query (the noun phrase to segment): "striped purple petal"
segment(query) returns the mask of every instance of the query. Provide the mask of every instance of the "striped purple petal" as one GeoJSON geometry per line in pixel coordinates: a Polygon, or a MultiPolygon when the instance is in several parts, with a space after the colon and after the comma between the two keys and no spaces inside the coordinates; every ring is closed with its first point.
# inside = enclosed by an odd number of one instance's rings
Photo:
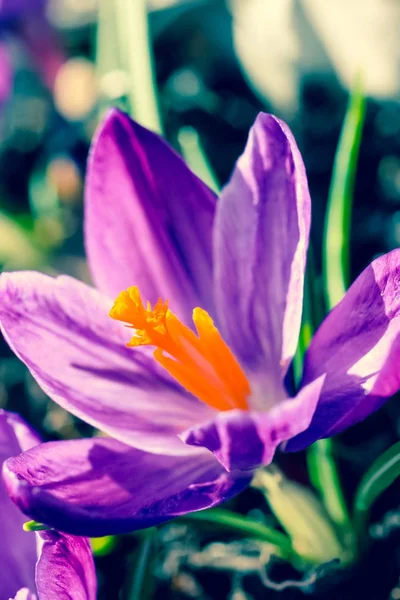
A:
{"type": "Polygon", "coordinates": [[[400,250],[394,250],[371,263],[352,285],[340,303],[332,310],[315,334],[305,359],[304,381],[305,385],[325,373],[325,382],[315,414],[309,428],[289,443],[286,450],[292,451],[299,450],[321,438],[334,435],[362,420],[382,406],[385,401],[400,389],[400,250]]]}
{"type": "Polygon", "coordinates": [[[65,409],[105,432],[125,442],[150,451],[175,454],[185,454],[191,450],[176,437],[181,431],[198,422],[212,417],[215,411],[186,393],[155,361],[151,351],[138,349],[134,351],[124,346],[130,337],[129,330],[107,316],[113,303],[99,292],[80,282],[68,277],[53,278],[34,272],[5,273],[0,276],[0,321],[3,334],[13,350],[26,365],[45,392],[65,409]]]}
{"type": "Polygon", "coordinates": [[[296,349],[301,319],[304,275],[310,223],[310,199],[305,171],[301,156],[291,133],[286,125],[271,115],[260,114],[250,132],[246,149],[238,161],[231,180],[222,192],[216,214],[214,255],[215,265],[215,290],[219,324],[222,335],[243,365],[258,379],[257,387],[264,398],[264,407],[284,396],[282,381],[296,349]]]}
{"type": "Polygon", "coordinates": [[[212,228],[215,206],[215,195],[187,167],[180,157],[158,136],[135,123],[125,114],[115,109],[111,111],[103,123],[93,143],[88,165],[85,204],[85,234],[88,259],[95,283],[101,290],[113,297],[129,286],[138,285],[144,299],[153,303],[161,296],[173,301],[174,310],[186,323],[191,324],[192,309],[199,305],[208,310],[212,310],[212,228]]]}
{"type": "Polygon", "coordinates": [[[214,506],[235,495],[248,485],[251,475],[233,476],[227,473],[209,451],[198,449],[190,456],[163,456],[146,453],[132,448],[110,438],[95,438],[43,444],[34,449],[9,460],[5,463],[4,476],[10,496],[28,516],[67,533],[96,536],[126,532],[158,524],[180,515],[214,506]]]}

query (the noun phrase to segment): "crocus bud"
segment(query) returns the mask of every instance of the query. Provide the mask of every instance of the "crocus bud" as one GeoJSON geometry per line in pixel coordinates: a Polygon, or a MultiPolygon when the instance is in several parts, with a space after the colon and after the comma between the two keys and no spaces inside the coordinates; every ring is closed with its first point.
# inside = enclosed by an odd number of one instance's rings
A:
{"type": "Polygon", "coordinates": [[[281,472],[275,467],[258,470],[252,482],[252,486],[260,490],[264,495],[273,513],[292,540],[293,548],[305,561],[320,564],[337,559],[344,563],[349,560],[340,542],[328,515],[319,499],[307,488],[297,483],[287,480],[281,472]]]}

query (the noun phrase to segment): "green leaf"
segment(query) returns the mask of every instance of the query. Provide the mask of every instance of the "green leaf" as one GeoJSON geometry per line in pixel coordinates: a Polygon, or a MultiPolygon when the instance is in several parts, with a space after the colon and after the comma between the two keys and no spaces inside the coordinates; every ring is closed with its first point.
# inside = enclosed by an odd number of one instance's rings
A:
{"type": "Polygon", "coordinates": [[[382,454],[372,465],[362,478],[356,491],[354,502],[353,514],[357,529],[360,534],[364,532],[370,509],[375,500],[393,483],[400,474],[400,442],[398,442],[382,454]]]}
{"type": "Polygon", "coordinates": [[[323,500],[328,513],[335,524],[343,531],[349,531],[350,527],[350,518],[344,497],[336,464],[333,451],[333,443],[331,439],[322,439],[313,444],[307,451],[307,463],[310,479],[313,485],[319,492],[323,500]]]}
{"type": "Polygon", "coordinates": [[[365,101],[360,80],[358,80],[355,86],[349,102],[335,158],[329,196],[325,227],[323,256],[324,260],[324,268],[325,290],[328,308],[333,308],[342,298],[349,284],[349,245],[352,203],[355,175],[359,152],[365,113],[365,101]]]}
{"type": "Polygon", "coordinates": [[[312,312],[312,294],[312,283],[310,273],[309,264],[311,256],[309,256],[308,264],[304,284],[303,313],[302,320],[297,349],[293,361],[293,365],[294,377],[296,386],[300,384],[302,376],[304,357],[307,349],[311,341],[314,331],[312,312]]]}
{"type": "Polygon", "coordinates": [[[300,384],[303,368],[304,357],[316,329],[318,328],[324,317],[324,304],[322,294],[322,290],[317,276],[315,262],[314,253],[311,241],[310,240],[308,251],[307,262],[307,266],[304,284],[303,310],[301,327],[298,344],[293,364],[294,370],[294,377],[296,386],[300,384]]]}

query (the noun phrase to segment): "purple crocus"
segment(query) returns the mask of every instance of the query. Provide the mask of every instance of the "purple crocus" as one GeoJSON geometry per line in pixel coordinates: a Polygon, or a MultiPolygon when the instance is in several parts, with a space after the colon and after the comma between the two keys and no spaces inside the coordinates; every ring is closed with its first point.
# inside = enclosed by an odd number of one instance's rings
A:
{"type": "Polygon", "coordinates": [[[63,407],[111,436],[43,444],[7,461],[4,474],[9,493],[23,511],[31,517],[69,533],[101,535],[151,526],[179,515],[217,505],[247,487],[256,468],[270,463],[278,446],[284,442],[287,450],[300,450],[320,438],[332,435],[369,415],[400,387],[397,365],[399,347],[400,251],[395,251],[374,261],[358,278],[339,305],[328,316],[316,334],[307,353],[302,384],[295,397],[289,397],[284,380],[296,349],[301,319],[304,275],[310,222],[310,200],[303,161],[288,126],[269,114],[260,114],[250,132],[248,144],[219,200],[185,165],[161,138],[131,121],[126,115],[114,109],[106,118],[94,142],[89,160],[86,195],[85,233],[88,258],[97,290],[66,276],[55,278],[32,272],[3,274],[0,278],[1,299],[0,316],[4,337],[46,393],[63,407]]]}
{"type": "MultiPolygon", "coordinates": [[[[24,516],[8,497],[5,487],[0,482],[0,509],[1,513],[0,528],[1,547],[0,552],[1,567],[0,572],[0,600],[69,600],[73,589],[75,600],[96,600],[96,577],[89,542],[86,538],[67,535],[53,531],[44,531],[34,534],[23,531],[24,516]]],[[[19,416],[0,410],[0,462],[40,443],[40,439],[19,416]]]]}

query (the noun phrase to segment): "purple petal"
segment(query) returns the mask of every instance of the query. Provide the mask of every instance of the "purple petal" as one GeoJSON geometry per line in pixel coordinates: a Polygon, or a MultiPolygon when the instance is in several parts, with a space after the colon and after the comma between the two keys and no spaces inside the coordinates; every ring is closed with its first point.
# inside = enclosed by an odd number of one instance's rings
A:
{"type": "Polygon", "coordinates": [[[185,457],[175,457],[150,454],[139,451],[110,438],[96,438],[43,444],[6,462],[4,466],[4,476],[10,495],[22,510],[32,518],[61,530],[80,535],[97,536],[125,532],[154,525],[183,514],[211,507],[238,493],[249,483],[250,476],[242,476],[237,480],[225,471],[209,452],[197,449],[196,454],[185,457]]]}
{"type": "Polygon", "coordinates": [[[183,434],[182,438],[187,444],[204,447],[213,452],[222,465],[229,471],[249,471],[264,465],[270,464],[278,445],[303,431],[309,426],[317,404],[323,384],[324,375],[303,388],[295,398],[286,400],[277,404],[268,411],[262,412],[234,410],[220,413],[214,420],[204,425],[195,427],[183,434]]]}
{"type": "Polygon", "coordinates": [[[331,436],[363,419],[376,410],[392,395],[400,389],[400,249],[376,259],[357,279],[340,302],[325,319],[313,339],[305,359],[304,382],[308,383],[326,372],[326,378],[320,401],[309,429],[288,444],[287,450],[292,451],[304,448],[319,438],[331,436]]]}
{"type": "Polygon", "coordinates": [[[89,540],[85,538],[66,535],[57,532],[50,531],[38,533],[42,543],[41,550],[36,570],[36,583],[39,600],[89,600],[96,600],[97,583],[94,563],[89,540]]]}
{"type": "MultiPolygon", "coordinates": [[[[10,499],[3,484],[0,479],[0,566],[0,598],[13,598],[19,588],[35,589],[35,583],[36,543],[34,535],[24,532],[22,528],[26,519],[10,499]]],[[[0,411],[0,464],[10,457],[14,456],[40,442],[36,436],[18,416],[4,411],[0,411]]],[[[20,593],[19,598],[23,598],[20,593]]]]}
{"type": "Polygon", "coordinates": [[[211,311],[212,261],[211,238],[216,196],[188,169],[184,163],[161,138],[135,123],[126,114],[114,109],[104,121],[93,144],[88,166],[85,224],[87,254],[94,279],[99,288],[114,297],[125,288],[134,285],[138,286],[144,299],[155,303],[159,296],[169,299],[172,310],[190,324],[192,309],[198,305],[211,311]]]}
{"type": "Polygon", "coordinates": [[[267,373],[262,384],[264,393],[274,399],[282,393],[282,381],[296,348],[301,318],[304,274],[310,221],[310,200],[305,171],[301,156],[291,133],[286,125],[271,115],[260,114],[251,130],[246,148],[238,162],[230,182],[223,191],[218,205],[215,228],[215,280],[216,300],[221,333],[235,354],[248,369],[260,373],[267,373]]]}
{"type": "Polygon", "coordinates": [[[146,450],[165,453],[187,453],[188,448],[176,437],[182,430],[212,416],[213,410],[188,394],[158,366],[151,353],[126,348],[125,343],[130,337],[129,330],[109,317],[110,301],[95,290],[78,281],[68,277],[52,278],[38,273],[21,272],[0,275],[0,321],[5,338],[16,354],[27,366],[39,384],[49,396],[67,410],[116,438],[146,450]]]}

